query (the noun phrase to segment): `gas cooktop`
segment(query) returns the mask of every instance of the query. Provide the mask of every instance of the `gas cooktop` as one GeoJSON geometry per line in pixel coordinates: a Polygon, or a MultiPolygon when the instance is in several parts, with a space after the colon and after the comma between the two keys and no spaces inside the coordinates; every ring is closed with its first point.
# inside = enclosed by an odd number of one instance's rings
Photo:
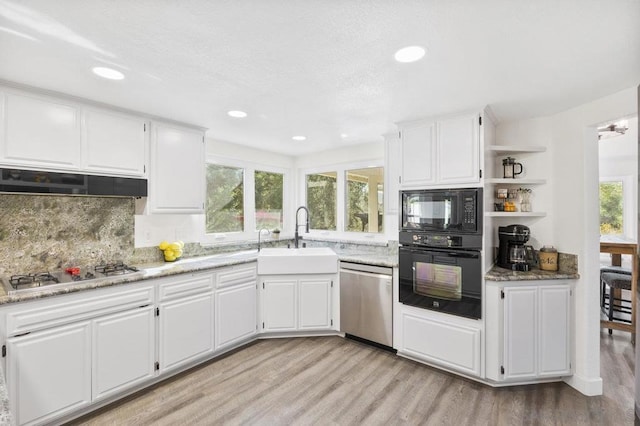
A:
{"type": "Polygon", "coordinates": [[[96,281],[123,275],[131,276],[135,274],[141,275],[143,273],[135,267],[127,265],[122,262],[115,262],[97,265],[90,267],[69,267],[62,271],[53,272],[45,271],[0,277],[0,280],[7,294],[11,295],[13,294],[59,287],[68,286],[70,283],[96,281]]]}

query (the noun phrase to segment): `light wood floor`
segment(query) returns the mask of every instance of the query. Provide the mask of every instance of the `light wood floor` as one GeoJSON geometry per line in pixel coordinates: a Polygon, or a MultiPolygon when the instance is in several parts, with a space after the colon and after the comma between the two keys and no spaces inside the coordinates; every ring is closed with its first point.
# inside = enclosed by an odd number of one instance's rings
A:
{"type": "Polygon", "coordinates": [[[338,337],[327,337],[262,340],[228,356],[195,368],[78,420],[73,424],[94,425],[172,425],[195,424],[202,425],[227,424],[285,425],[294,424],[344,425],[349,424],[518,425],[546,424],[559,425],[633,425],[634,351],[628,333],[616,332],[611,337],[604,330],[601,334],[601,354],[604,396],[586,397],[564,383],[512,387],[496,389],[398,357],[391,353],[338,337]]]}

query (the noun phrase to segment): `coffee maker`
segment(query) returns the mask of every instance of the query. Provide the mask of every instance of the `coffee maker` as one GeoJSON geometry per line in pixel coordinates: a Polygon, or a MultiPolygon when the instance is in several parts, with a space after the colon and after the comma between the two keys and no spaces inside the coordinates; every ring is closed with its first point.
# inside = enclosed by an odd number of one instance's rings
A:
{"type": "Polygon", "coordinates": [[[508,269],[518,271],[529,271],[533,263],[534,256],[533,253],[533,247],[525,244],[529,239],[530,235],[530,230],[527,226],[514,224],[516,225],[499,226],[499,237],[498,266],[508,269]]]}

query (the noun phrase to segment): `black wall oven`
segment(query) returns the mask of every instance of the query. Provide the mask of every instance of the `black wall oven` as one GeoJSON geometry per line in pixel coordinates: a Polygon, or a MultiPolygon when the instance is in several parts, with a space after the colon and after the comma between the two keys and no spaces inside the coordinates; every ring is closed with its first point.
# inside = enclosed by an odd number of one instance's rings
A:
{"type": "Polygon", "coordinates": [[[482,264],[481,260],[482,236],[482,188],[472,188],[470,189],[402,190],[399,261],[399,299],[401,303],[475,319],[482,318],[482,264]]]}

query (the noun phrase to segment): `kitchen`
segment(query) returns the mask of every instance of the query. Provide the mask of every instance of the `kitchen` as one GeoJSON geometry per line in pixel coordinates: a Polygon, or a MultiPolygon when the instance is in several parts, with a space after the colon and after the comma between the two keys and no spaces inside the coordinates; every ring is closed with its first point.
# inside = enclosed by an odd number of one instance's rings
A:
{"type": "MultiPolygon", "coordinates": [[[[285,174],[282,239],[293,238],[296,208],[304,203],[303,175],[335,172],[337,191],[343,191],[343,170],[385,166],[385,198],[393,195],[389,175],[399,175],[399,154],[391,148],[397,123],[431,117],[453,116],[489,104],[496,116],[495,145],[545,146],[544,154],[528,154],[528,161],[514,155],[533,174],[546,178],[548,183],[535,190],[533,205],[546,212],[546,217],[526,219],[538,248],[547,243],[578,257],[579,279],[575,280],[575,373],[565,381],[587,396],[602,394],[599,355],[599,324],[597,285],[597,232],[597,195],[597,177],[587,172],[597,163],[596,124],[637,112],[637,62],[613,65],[598,88],[588,76],[575,97],[559,90],[577,80],[574,72],[558,70],[557,97],[548,90],[549,102],[520,115],[514,112],[543,89],[524,92],[522,81],[537,81],[541,74],[556,72],[543,66],[533,67],[519,52],[530,49],[537,58],[585,45],[580,38],[565,38],[566,27],[551,18],[562,15],[551,2],[540,6],[538,17],[557,31],[532,31],[542,39],[532,43],[517,27],[519,11],[502,5],[493,9],[466,4],[464,8],[389,10],[389,6],[377,4],[377,19],[361,19],[363,4],[354,3],[337,13],[308,5],[276,14],[265,6],[245,3],[258,10],[208,8],[214,26],[186,10],[164,9],[165,18],[149,15],[143,2],[131,7],[129,19],[105,3],[81,8],[71,17],[40,2],[2,2],[3,22],[1,77],[9,88],[18,91],[38,88],[38,94],[60,96],[72,104],[88,102],[95,109],[114,107],[125,116],[131,110],[144,120],[163,122],[169,136],[176,121],[207,129],[205,155],[213,164],[285,174]],[[465,47],[472,38],[463,39],[442,24],[453,20],[458,28],[470,26],[468,35],[484,33],[495,49],[515,52],[505,62],[496,51],[480,52],[465,47]],[[431,40],[425,60],[411,64],[397,64],[392,57],[397,48],[417,42],[415,38],[431,40]],[[504,46],[500,31],[486,31],[479,16],[491,17],[520,35],[513,43],[526,49],[504,46]],[[97,63],[118,68],[126,75],[122,85],[83,74],[97,63]],[[320,34],[310,52],[299,46],[291,58],[286,52],[296,33],[303,34],[309,25],[320,34]],[[440,74],[442,89],[429,88],[420,76],[434,63],[451,63],[449,74],[440,74]],[[482,80],[495,82],[481,87],[463,70],[465,61],[497,65],[482,80]],[[438,36],[405,24],[422,20],[433,24],[453,45],[441,48],[438,36]],[[111,43],[107,22],[123,21],[121,38],[111,43]],[[358,57],[374,39],[385,54],[376,53],[376,59],[358,57]],[[364,113],[382,101],[394,111],[391,116],[364,113]],[[338,57],[330,56],[336,43],[353,38],[353,44],[338,57]],[[494,70],[503,67],[514,79],[508,87],[496,86],[495,79],[510,79],[494,70]],[[248,121],[226,116],[226,110],[248,109],[248,121]],[[222,37],[225,46],[252,46],[251,54],[213,45],[222,37]],[[274,32],[260,17],[271,16],[273,25],[291,27],[290,32],[274,32]],[[532,75],[520,74],[507,62],[526,63],[532,75]],[[185,28],[204,29],[211,25],[212,37],[199,37],[185,28]],[[318,120],[329,108],[345,121],[318,120]],[[321,93],[334,85],[342,90],[330,100],[321,93]],[[216,55],[231,66],[221,77],[216,55]],[[380,93],[377,84],[388,79],[393,90],[380,93]],[[40,60],[57,67],[57,74],[48,75],[40,60]],[[236,31],[238,15],[252,32],[236,31]],[[199,61],[205,51],[212,59],[203,69],[199,61]],[[279,58],[281,66],[275,73],[269,54],[279,58]],[[274,34],[276,40],[257,40],[256,34],[274,34]],[[449,57],[447,51],[464,51],[464,59],[449,57]],[[291,142],[291,136],[307,135],[305,142],[291,142]],[[334,75],[337,62],[348,74],[334,75]],[[261,95],[249,98],[242,85],[261,95]],[[563,187],[585,190],[560,191],[559,181],[563,187]],[[92,27],[103,27],[102,35],[93,32],[92,27]],[[416,87],[426,95],[416,100],[416,87]],[[92,24],[99,14],[103,26],[92,24]],[[395,101],[393,94],[403,95],[402,102],[395,101]],[[185,36],[174,37],[167,27],[185,36]],[[297,64],[300,57],[312,62],[297,64]],[[172,14],[183,19],[166,20],[172,14]],[[491,59],[478,58],[492,52],[491,59]],[[362,77],[354,86],[354,75],[362,77]]],[[[162,166],[141,173],[148,179],[149,196],[119,205],[93,205],[94,211],[109,209],[113,215],[104,220],[116,224],[107,237],[94,235],[90,221],[96,216],[80,204],[73,212],[88,211],[76,217],[78,240],[63,232],[49,253],[24,243],[36,237],[30,233],[19,247],[1,245],[2,268],[16,263],[68,261],[111,260],[121,244],[144,260],[161,258],[156,246],[161,240],[183,240],[190,254],[212,254],[212,247],[234,243],[232,232],[202,236],[205,218],[189,199],[205,181],[192,180],[197,168],[186,168],[176,176],[171,155],[161,158],[162,166]],[[154,193],[174,184],[184,198],[176,200],[169,213],[154,193]],[[114,244],[95,244],[114,237],[114,244]]],[[[398,203],[385,203],[383,233],[343,233],[314,229],[302,241],[318,240],[357,243],[371,252],[371,257],[398,239],[398,203]]],[[[580,16],[590,23],[576,22],[576,33],[590,40],[593,21],[609,27],[609,38],[601,36],[608,49],[615,35],[625,42],[619,48],[634,51],[636,6],[629,2],[628,14],[614,18],[603,12],[604,3],[598,3],[580,16]]],[[[65,206],[46,206],[47,217],[68,223],[72,218],[59,214],[65,206]]],[[[595,51],[586,50],[568,57],[584,70],[589,69],[586,58],[595,51]]],[[[258,237],[252,217],[247,217],[247,233],[240,238],[255,243],[258,237]]],[[[80,164],[84,159],[49,155],[49,159],[80,164]]],[[[554,66],[571,65],[562,62],[563,55],[556,53],[554,66]]],[[[336,229],[344,229],[342,213],[336,217],[336,229]]],[[[153,160],[153,144],[141,156],[153,160]]],[[[251,193],[252,180],[247,180],[245,192],[251,193]]],[[[196,153],[199,148],[193,136],[191,147],[196,153]]],[[[576,12],[565,5],[565,16],[576,12]]],[[[44,206],[31,204],[31,212],[44,206]]]]}

